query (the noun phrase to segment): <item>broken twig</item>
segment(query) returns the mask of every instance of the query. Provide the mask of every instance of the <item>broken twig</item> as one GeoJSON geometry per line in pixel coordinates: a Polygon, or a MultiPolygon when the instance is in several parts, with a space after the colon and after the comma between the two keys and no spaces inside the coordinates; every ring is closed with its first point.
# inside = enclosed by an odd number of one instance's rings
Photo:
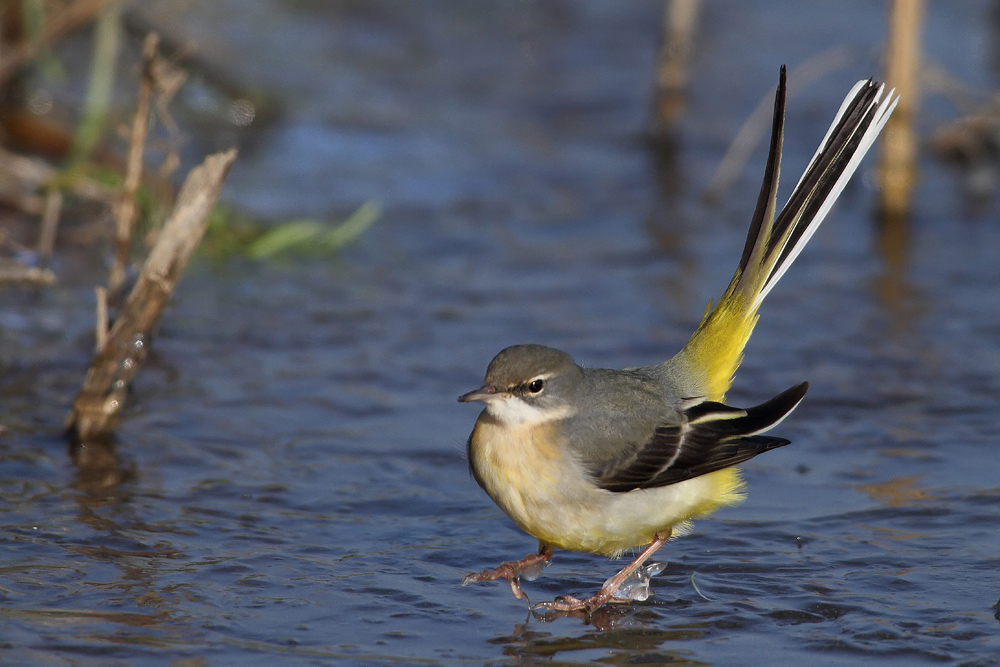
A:
{"type": "Polygon", "coordinates": [[[80,393],[74,403],[66,425],[77,443],[109,440],[117,424],[124,405],[127,387],[145,358],[153,332],[165,307],[193,252],[207,229],[208,218],[217,200],[225,177],[236,156],[236,149],[209,157],[190,173],[183,186],[170,216],[160,232],[157,240],[103,347],[95,354],[80,393]]]}

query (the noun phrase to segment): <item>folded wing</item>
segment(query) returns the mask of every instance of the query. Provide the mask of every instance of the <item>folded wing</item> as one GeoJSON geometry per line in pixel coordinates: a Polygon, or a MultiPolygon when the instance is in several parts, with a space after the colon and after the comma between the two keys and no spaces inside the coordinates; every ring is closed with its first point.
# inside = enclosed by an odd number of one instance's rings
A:
{"type": "Polygon", "coordinates": [[[782,421],[800,402],[808,389],[808,383],[804,382],[755,407],[742,409],[708,401],[699,402],[685,410],[686,420],[680,424],[666,424],[656,429],[652,438],[627,456],[592,472],[597,485],[607,491],[621,492],[666,486],[736,465],[766,451],[789,444],[787,439],[760,435],[782,421]]]}

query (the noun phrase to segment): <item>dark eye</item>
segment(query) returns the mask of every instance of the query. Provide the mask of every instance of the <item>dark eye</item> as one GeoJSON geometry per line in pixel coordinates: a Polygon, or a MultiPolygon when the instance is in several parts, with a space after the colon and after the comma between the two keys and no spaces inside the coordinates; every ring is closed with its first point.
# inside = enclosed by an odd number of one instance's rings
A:
{"type": "Polygon", "coordinates": [[[544,386],[544,381],[541,379],[534,379],[528,386],[529,391],[534,394],[538,394],[543,390],[544,386]]]}

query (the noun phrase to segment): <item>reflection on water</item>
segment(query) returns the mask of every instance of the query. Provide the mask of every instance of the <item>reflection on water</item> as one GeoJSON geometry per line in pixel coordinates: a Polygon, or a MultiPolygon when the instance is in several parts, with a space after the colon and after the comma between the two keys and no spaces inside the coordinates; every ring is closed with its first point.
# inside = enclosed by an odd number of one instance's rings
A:
{"type": "Polygon", "coordinates": [[[649,664],[705,665],[710,663],[695,659],[688,651],[670,649],[671,643],[701,640],[708,634],[695,625],[673,629],[664,626],[665,615],[649,607],[614,605],[598,609],[590,620],[591,630],[575,636],[564,636],[548,631],[549,626],[532,626],[519,623],[510,635],[491,639],[490,643],[503,647],[503,654],[528,664],[542,661],[546,664],[575,664],[604,659],[611,653],[624,665],[636,659],[649,664]]]}
{"type": "Polygon", "coordinates": [[[890,479],[884,482],[856,485],[857,489],[870,496],[873,501],[882,504],[895,507],[906,506],[929,498],[927,491],[921,487],[919,477],[913,476],[903,476],[890,479]]]}
{"type": "MultiPolygon", "coordinates": [[[[1000,392],[1000,271],[997,215],[966,220],[957,176],[926,161],[913,215],[902,228],[875,228],[867,180],[859,177],[763,311],[731,399],[750,404],[806,378],[811,393],[780,431],[794,443],[746,466],[750,498],[660,550],[667,563],[645,602],[604,608],[591,618],[536,619],[501,586],[460,587],[463,575],[536,548],[470,481],[463,451],[472,417],[453,401],[500,348],[516,342],[542,342],[569,350],[587,365],[654,363],[678,349],[732,274],[759,185],[760,154],[716,208],[699,197],[736,130],[777,77],[777,67],[845,43],[860,44],[858,60],[881,39],[882,6],[854,1],[836,14],[786,1],[705,9],[688,108],[672,153],[654,155],[644,139],[662,7],[660,2],[502,3],[184,3],[150,3],[172,32],[205,41],[207,57],[283,104],[265,128],[255,124],[228,188],[231,200],[263,218],[338,217],[372,198],[385,217],[337,259],[195,266],[182,284],[135,386],[115,449],[67,450],[59,429],[91,354],[92,258],[57,255],[60,285],[45,292],[0,294],[0,518],[3,661],[11,664],[486,663],[852,664],[858,660],[983,665],[997,661],[998,403],[1000,392]]],[[[786,175],[804,166],[846,86],[878,67],[872,59],[863,71],[841,72],[797,95],[786,124],[786,175]]],[[[968,56],[968,45],[986,42],[983,3],[929,7],[928,47],[967,81],[989,79],[968,56]]],[[[524,590],[534,600],[592,593],[620,562],[558,551],[551,566],[524,590]]],[[[193,136],[199,150],[220,136],[193,136]]]]}

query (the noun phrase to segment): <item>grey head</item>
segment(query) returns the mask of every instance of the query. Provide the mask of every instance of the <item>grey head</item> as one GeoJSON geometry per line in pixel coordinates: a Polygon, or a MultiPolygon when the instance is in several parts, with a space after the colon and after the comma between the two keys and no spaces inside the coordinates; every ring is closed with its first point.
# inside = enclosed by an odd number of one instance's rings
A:
{"type": "Polygon", "coordinates": [[[583,378],[583,371],[566,352],[542,345],[528,344],[508,347],[498,353],[490,363],[482,386],[459,397],[460,402],[480,401],[485,403],[487,412],[503,424],[512,426],[543,423],[567,417],[574,413],[574,399],[578,385],[583,378]]]}

